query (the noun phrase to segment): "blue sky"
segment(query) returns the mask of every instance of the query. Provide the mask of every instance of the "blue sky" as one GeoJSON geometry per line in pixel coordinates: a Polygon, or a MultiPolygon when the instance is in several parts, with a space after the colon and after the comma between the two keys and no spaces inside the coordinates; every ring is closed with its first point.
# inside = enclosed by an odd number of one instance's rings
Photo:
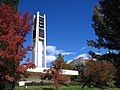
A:
{"type": "MultiPolygon", "coordinates": [[[[99,53],[104,53],[105,50],[101,49],[100,50],[87,46],[87,40],[90,39],[95,39],[96,37],[91,26],[92,22],[93,6],[98,3],[98,0],[20,0],[19,5],[19,10],[22,14],[23,13],[27,11],[31,13],[32,15],[36,14],[37,11],[40,11],[41,14],[46,14],[47,16],[47,49],[49,53],[49,55],[48,56],[52,58],[56,57],[55,55],[59,53],[59,52],[63,52],[64,58],[67,61],[72,59],[80,55],[81,54],[86,54],[90,51],[101,52],[99,53]]],[[[31,32],[26,38],[27,41],[26,41],[25,45],[30,45],[31,43],[31,32]]],[[[27,55],[30,56],[30,55],[31,54],[27,55]]]]}

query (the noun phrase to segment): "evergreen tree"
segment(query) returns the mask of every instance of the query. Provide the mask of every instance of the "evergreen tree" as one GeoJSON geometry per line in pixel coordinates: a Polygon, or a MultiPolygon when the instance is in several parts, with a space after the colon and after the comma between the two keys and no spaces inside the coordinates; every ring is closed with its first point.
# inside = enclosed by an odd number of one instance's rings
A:
{"type": "Polygon", "coordinates": [[[110,50],[115,50],[120,51],[120,29],[119,25],[120,21],[120,0],[100,0],[99,3],[99,5],[95,5],[94,10],[94,14],[92,18],[93,19],[93,23],[92,26],[95,32],[95,33],[98,37],[98,39],[96,41],[90,40],[89,39],[88,44],[94,47],[99,48],[106,48],[110,50]]]}
{"type": "Polygon", "coordinates": [[[116,53],[112,52],[107,53],[103,55],[95,55],[95,53],[90,52],[90,54],[91,54],[99,60],[105,60],[113,62],[113,63],[117,70],[115,81],[117,82],[115,84],[120,87],[120,74],[119,76],[120,70],[120,62],[119,64],[120,59],[119,54],[120,56],[120,25],[119,27],[120,19],[120,0],[100,0],[98,5],[95,5],[94,7],[92,21],[93,19],[93,23],[92,26],[94,30],[95,34],[98,38],[94,41],[95,40],[88,40],[88,45],[90,45],[91,46],[99,49],[102,48],[108,49],[110,51],[114,50],[115,52],[116,50],[116,53]]]}
{"type": "Polygon", "coordinates": [[[71,65],[66,63],[64,59],[64,56],[60,53],[59,55],[58,53],[57,60],[56,58],[55,62],[51,63],[53,64],[60,68],[65,69],[71,69],[72,68],[71,65]]]}
{"type": "Polygon", "coordinates": [[[64,56],[62,54],[58,54],[57,59],[58,60],[60,60],[64,62],[64,56]]]}

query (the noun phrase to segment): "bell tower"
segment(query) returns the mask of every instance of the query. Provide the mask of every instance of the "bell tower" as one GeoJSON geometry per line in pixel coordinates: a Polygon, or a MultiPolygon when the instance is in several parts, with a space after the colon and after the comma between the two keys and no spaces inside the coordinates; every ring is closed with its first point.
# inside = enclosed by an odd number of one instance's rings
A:
{"type": "Polygon", "coordinates": [[[39,14],[41,13],[37,12],[37,15],[34,15],[33,22],[34,20],[34,23],[32,37],[33,38],[32,41],[34,48],[32,58],[33,56],[33,61],[35,65],[36,66],[41,68],[45,67],[43,68],[46,68],[46,15],[44,14],[43,16],[39,14]]]}
{"type": "MultiPolygon", "coordinates": [[[[51,68],[47,68],[46,65],[46,17],[45,13],[44,15],[41,15],[38,11],[36,16],[35,14],[33,20],[34,22],[32,34],[32,42],[34,47],[32,57],[33,63],[35,64],[36,68],[32,69],[28,69],[27,71],[30,72],[34,72],[36,73],[41,72],[43,73],[45,69],[47,70],[51,68]]],[[[62,74],[69,75],[79,75],[78,72],[79,71],[71,70],[66,70],[64,68],[62,74]]],[[[39,80],[39,76],[34,76],[36,77],[34,78],[38,77],[37,78],[35,81],[39,80]]],[[[33,81],[33,78],[32,79],[33,81]]]]}

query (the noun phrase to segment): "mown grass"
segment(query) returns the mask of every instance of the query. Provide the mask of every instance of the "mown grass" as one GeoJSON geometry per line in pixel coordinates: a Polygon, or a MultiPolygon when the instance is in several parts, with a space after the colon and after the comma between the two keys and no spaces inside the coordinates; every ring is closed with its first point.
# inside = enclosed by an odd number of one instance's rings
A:
{"type": "MultiPolygon", "coordinates": [[[[28,86],[27,88],[23,87],[16,87],[16,90],[56,90],[53,86],[28,86]],[[46,88],[47,88],[48,89],[46,89],[46,88]],[[53,89],[51,89],[51,88],[52,88],[53,89]]],[[[86,88],[82,88],[79,86],[70,86],[68,87],[62,86],[58,89],[61,90],[101,90],[97,88],[90,88],[84,87],[86,88]]],[[[107,89],[103,89],[106,90],[120,90],[120,88],[105,88],[107,89]]]]}

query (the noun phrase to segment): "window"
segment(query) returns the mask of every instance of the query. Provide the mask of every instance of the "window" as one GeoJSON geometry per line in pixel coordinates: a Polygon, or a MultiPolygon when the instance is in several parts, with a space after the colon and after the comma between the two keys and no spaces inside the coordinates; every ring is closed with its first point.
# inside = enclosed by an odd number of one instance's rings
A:
{"type": "Polygon", "coordinates": [[[39,33],[39,37],[45,38],[44,37],[44,30],[41,30],[40,28],[39,33]]]}
{"type": "Polygon", "coordinates": [[[39,26],[40,28],[44,28],[44,18],[43,17],[39,17],[39,26]]]}
{"type": "Polygon", "coordinates": [[[33,39],[35,39],[36,35],[36,30],[33,30],[33,39]]]}

